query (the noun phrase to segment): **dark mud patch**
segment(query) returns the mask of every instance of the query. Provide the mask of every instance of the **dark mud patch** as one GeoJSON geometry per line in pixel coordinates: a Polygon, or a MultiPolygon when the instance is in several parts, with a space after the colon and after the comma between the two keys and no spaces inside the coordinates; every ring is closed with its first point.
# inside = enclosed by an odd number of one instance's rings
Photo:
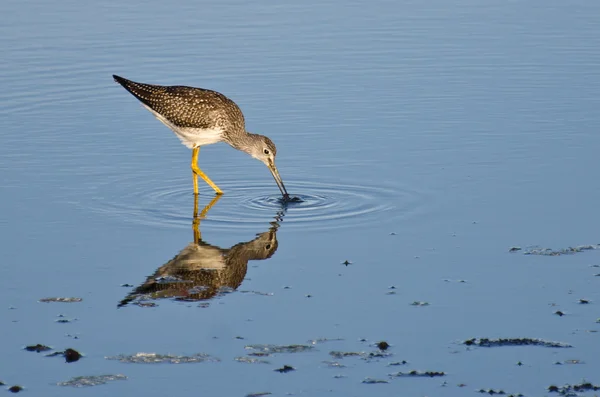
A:
{"type": "Polygon", "coordinates": [[[389,383],[388,381],[383,379],[370,378],[366,378],[361,382],[364,384],[385,384],[389,383]]]}
{"type": "Polygon", "coordinates": [[[259,357],[266,357],[270,356],[270,354],[266,352],[251,352],[253,353],[249,353],[248,356],[259,357]]]}
{"type": "Polygon", "coordinates": [[[376,344],[376,345],[379,349],[383,351],[387,350],[390,346],[386,341],[381,341],[376,344]]]}
{"type": "Polygon", "coordinates": [[[569,348],[573,346],[571,345],[561,342],[547,341],[541,339],[523,338],[502,338],[498,339],[478,338],[474,338],[463,341],[465,342],[462,343],[468,346],[491,347],[520,346],[538,346],[552,348],[569,348]]]}
{"type": "Polygon", "coordinates": [[[39,302],[48,303],[53,303],[51,302],[60,303],[73,303],[82,302],[83,300],[82,298],[76,297],[46,297],[48,298],[43,298],[39,300],[39,302]]]}
{"type": "Polygon", "coordinates": [[[46,357],[64,356],[66,362],[69,363],[75,362],[77,361],[83,357],[79,352],[71,348],[67,348],[67,349],[63,351],[59,351],[49,354],[46,355],[46,357]]]}
{"type": "MultiPolygon", "coordinates": [[[[571,255],[573,254],[591,250],[595,250],[600,248],[600,244],[593,244],[591,245],[582,245],[574,247],[570,247],[558,249],[544,248],[536,246],[531,247],[522,250],[523,255],[533,255],[552,256],[571,255]]],[[[519,247],[513,247],[508,251],[513,252],[521,251],[519,247]]]]}
{"type": "Polygon", "coordinates": [[[30,345],[25,347],[24,350],[32,352],[36,352],[38,353],[46,351],[52,350],[52,348],[48,346],[40,344],[35,344],[37,345],[30,345]]]}
{"type": "Polygon", "coordinates": [[[579,299],[578,302],[580,304],[590,304],[590,300],[588,299],[579,299]]]}
{"type": "Polygon", "coordinates": [[[403,360],[404,361],[392,362],[387,365],[389,366],[398,366],[407,365],[408,363],[407,361],[403,360]]]}
{"type": "Polygon", "coordinates": [[[581,393],[591,391],[596,391],[600,390],[600,386],[593,384],[589,382],[585,382],[580,384],[559,386],[552,385],[548,387],[548,391],[557,393],[564,396],[578,396],[577,393],[581,393]]]}
{"type": "Polygon", "coordinates": [[[78,320],[74,318],[72,319],[68,318],[64,315],[63,314],[59,314],[57,317],[59,318],[54,322],[61,323],[70,323],[75,321],[78,320]]]}
{"type": "Polygon", "coordinates": [[[340,359],[348,357],[359,357],[367,353],[363,352],[348,352],[336,351],[332,351],[328,353],[333,357],[337,359],[340,359]]]}
{"type": "Polygon", "coordinates": [[[399,372],[391,374],[388,375],[393,378],[408,377],[427,377],[431,378],[436,377],[442,377],[447,375],[443,372],[437,371],[424,371],[410,370],[412,371],[404,372],[399,372]]]}
{"type": "Polygon", "coordinates": [[[127,376],[120,374],[110,375],[81,376],[75,377],[67,381],[57,383],[58,386],[66,386],[78,388],[87,387],[91,387],[106,384],[106,383],[118,380],[126,380],[127,376]]]}
{"type": "Polygon", "coordinates": [[[482,394],[495,395],[502,395],[508,397],[524,397],[524,395],[520,394],[509,394],[503,390],[499,389],[498,390],[492,389],[480,389],[476,391],[482,394]]]}
{"type": "Polygon", "coordinates": [[[130,355],[124,355],[110,356],[104,357],[108,360],[116,360],[124,363],[145,364],[159,364],[163,363],[172,364],[198,363],[203,362],[217,362],[221,361],[217,358],[204,353],[199,353],[187,356],[183,355],[160,354],[156,353],[145,353],[141,352],[130,355]]]}
{"type": "Polygon", "coordinates": [[[295,368],[291,366],[287,365],[284,365],[283,367],[275,369],[274,371],[277,372],[281,373],[285,373],[293,371],[295,371],[295,368]]]}
{"type": "Polygon", "coordinates": [[[67,363],[70,363],[78,361],[82,356],[79,352],[73,349],[69,348],[64,351],[64,356],[67,363]]]}
{"type": "Polygon", "coordinates": [[[286,206],[290,204],[297,203],[301,203],[305,201],[301,198],[297,196],[295,196],[291,197],[287,194],[278,199],[278,200],[281,205],[286,206]]]}
{"type": "Polygon", "coordinates": [[[381,358],[386,358],[391,356],[392,354],[384,351],[378,350],[379,351],[367,352],[358,352],[330,351],[329,355],[336,359],[340,359],[350,357],[359,357],[365,360],[369,360],[381,358]]]}
{"type": "Polygon", "coordinates": [[[284,353],[299,353],[312,350],[315,348],[309,345],[281,345],[261,344],[245,345],[245,349],[269,354],[284,353]]]}

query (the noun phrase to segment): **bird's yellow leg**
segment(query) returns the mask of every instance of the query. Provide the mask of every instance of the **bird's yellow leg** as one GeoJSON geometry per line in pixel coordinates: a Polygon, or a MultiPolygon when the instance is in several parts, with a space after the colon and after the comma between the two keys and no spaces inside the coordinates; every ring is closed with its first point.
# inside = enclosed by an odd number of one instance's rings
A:
{"type": "MultiPolygon", "coordinates": [[[[194,205],[193,220],[192,224],[194,239],[194,243],[197,245],[201,239],[201,235],[199,229],[200,220],[198,217],[198,194],[194,194],[194,205]]],[[[197,183],[195,183],[195,187],[197,187],[197,183]]],[[[196,177],[195,173],[193,177],[196,177]]]]}
{"type": "Polygon", "coordinates": [[[204,219],[206,216],[209,210],[220,200],[221,196],[222,195],[216,195],[211,201],[209,204],[207,204],[201,212],[199,217],[201,218],[199,219],[204,219]]]}
{"type": "Polygon", "coordinates": [[[198,195],[194,195],[194,209],[192,226],[194,235],[194,243],[197,244],[201,241],[201,232],[199,228],[200,224],[200,220],[205,218],[208,212],[218,201],[221,197],[221,195],[217,195],[213,198],[209,204],[207,204],[201,212],[198,217],[198,195]]]}
{"type": "Polygon", "coordinates": [[[192,149],[192,158],[191,167],[193,172],[194,190],[194,194],[198,195],[197,176],[200,176],[209,186],[213,188],[218,195],[223,194],[222,190],[203,172],[198,168],[197,161],[200,147],[196,147],[192,149]]]}
{"type": "Polygon", "coordinates": [[[197,204],[198,188],[197,175],[194,169],[197,168],[197,160],[199,152],[199,148],[193,148],[192,151],[192,159],[191,164],[193,180],[193,186],[195,198],[195,205],[194,218],[196,218],[197,212],[197,204]]]}

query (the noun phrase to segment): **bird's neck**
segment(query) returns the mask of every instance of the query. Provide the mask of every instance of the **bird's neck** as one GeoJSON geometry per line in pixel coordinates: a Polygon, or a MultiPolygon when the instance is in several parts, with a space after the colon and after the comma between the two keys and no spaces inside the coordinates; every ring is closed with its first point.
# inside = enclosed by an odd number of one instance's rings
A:
{"type": "Polygon", "coordinates": [[[244,152],[250,154],[251,143],[257,134],[250,133],[244,130],[240,132],[236,132],[235,134],[228,134],[226,137],[226,142],[236,149],[244,152]]]}

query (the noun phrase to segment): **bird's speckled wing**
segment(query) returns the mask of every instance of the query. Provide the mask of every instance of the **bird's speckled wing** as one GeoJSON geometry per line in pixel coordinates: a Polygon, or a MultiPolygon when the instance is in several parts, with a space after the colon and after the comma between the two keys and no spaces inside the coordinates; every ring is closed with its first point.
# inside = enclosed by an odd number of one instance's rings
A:
{"type": "Polygon", "coordinates": [[[119,76],[113,75],[114,79],[141,102],[166,119],[175,126],[182,128],[202,128],[207,129],[219,127],[226,131],[240,128],[244,128],[244,117],[238,106],[231,100],[218,92],[204,89],[184,86],[163,86],[140,83],[123,78],[119,76]]]}

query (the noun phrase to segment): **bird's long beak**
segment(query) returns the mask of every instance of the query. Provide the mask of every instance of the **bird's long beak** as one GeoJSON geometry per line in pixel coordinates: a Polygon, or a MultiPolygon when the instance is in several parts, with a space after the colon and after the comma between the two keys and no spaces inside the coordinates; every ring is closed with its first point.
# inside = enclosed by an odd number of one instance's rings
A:
{"type": "Polygon", "coordinates": [[[285,199],[289,199],[289,195],[285,187],[277,169],[274,163],[273,162],[269,162],[268,167],[272,174],[284,198],[285,199]]]}

